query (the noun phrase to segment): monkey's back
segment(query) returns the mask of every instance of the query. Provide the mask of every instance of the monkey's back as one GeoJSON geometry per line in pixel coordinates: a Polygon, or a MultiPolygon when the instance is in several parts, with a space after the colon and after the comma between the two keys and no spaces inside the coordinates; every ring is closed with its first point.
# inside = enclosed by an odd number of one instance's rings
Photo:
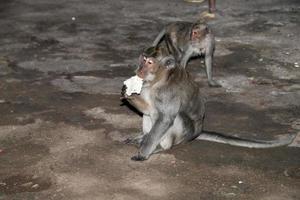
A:
{"type": "Polygon", "coordinates": [[[190,22],[181,21],[179,22],[174,22],[167,25],[166,30],[166,34],[173,42],[175,44],[179,47],[182,47],[189,41],[192,28],[194,23],[190,22]]]}
{"type": "Polygon", "coordinates": [[[204,114],[204,103],[205,101],[200,91],[199,85],[193,79],[190,75],[186,70],[179,67],[170,70],[168,74],[167,80],[167,84],[162,89],[163,93],[165,92],[169,93],[165,96],[169,96],[173,99],[169,99],[168,101],[178,101],[177,105],[178,107],[173,109],[177,109],[179,113],[186,113],[191,119],[195,120],[202,119],[204,114]]]}

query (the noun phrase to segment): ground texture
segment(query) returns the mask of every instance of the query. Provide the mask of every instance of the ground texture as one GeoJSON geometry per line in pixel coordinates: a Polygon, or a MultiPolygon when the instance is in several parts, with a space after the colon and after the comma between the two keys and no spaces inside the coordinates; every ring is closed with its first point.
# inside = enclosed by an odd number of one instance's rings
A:
{"type": "MultiPolygon", "coordinates": [[[[27,0],[1,0],[0,5],[0,199],[109,200],[156,200],[166,199],[183,200],[215,199],[292,200],[300,199],[300,158],[299,137],[288,147],[259,150],[234,147],[210,142],[196,141],[176,147],[169,151],[154,155],[147,162],[133,162],[129,158],[136,153],[137,148],[121,143],[124,139],[141,131],[141,117],[119,101],[120,89],[124,80],[132,76],[141,50],[149,45],[163,26],[169,22],[180,20],[196,21],[202,11],[207,10],[207,3],[199,4],[186,3],[182,0],[101,0],[53,0],[49,1],[27,0]]],[[[222,84],[222,88],[208,88],[203,64],[200,59],[193,59],[187,68],[201,85],[207,100],[207,115],[205,121],[205,129],[254,139],[273,139],[280,135],[300,132],[300,2],[296,0],[217,1],[217,7],[223,14],[209,23],[216,34],[217,45],[214,67],[215,78],[222,84]]]]}

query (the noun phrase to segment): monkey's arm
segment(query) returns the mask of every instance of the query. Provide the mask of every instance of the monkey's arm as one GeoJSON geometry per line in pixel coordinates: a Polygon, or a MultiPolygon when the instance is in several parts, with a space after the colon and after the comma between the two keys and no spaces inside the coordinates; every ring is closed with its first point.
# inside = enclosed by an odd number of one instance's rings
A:
{"type": "Polygon", "coordinates": [[[172,94],[168,93],[172,90],[167,90],[169,91],[163,91],[163,94],[159,94],[160,99],[156,99],[156,103],[154,104],[157,111],[154,117],[152,117],[153,123],[153,125],[150,131],[143,139],[138,155],[132,157],[132,160],[138,161],[142,161],[148,159],[151,154],[155,151],[157,147],[160,143],[162,138],[167,132],[168,130],[173,124],[177,114],[178,114],[180,106],[180,101],[178,98],[174,97],[174,94],[172,94]]]}
{"type": "Polygon", "coordinates": [[[137,161],[142,161],[148,159],[149,157],[155,150],[161,141],[161,140],[165,133],[166,133],[173,123],[175,117],[170,118],[162,115],[163,114],[159,114],[149,134],[145,135],[141,144],[138,155],[132,157],[131,159],[137,161]]]}
{"type": "Polygon", "coordinates": [[[145,101],[144,100],[144,99],[140,97],[142,96],[135,94],[130,95],[132,96],[128,96],[126,97],[127,101],[141,112],[144,114],[149,114],[149,104],[145,101]]]}

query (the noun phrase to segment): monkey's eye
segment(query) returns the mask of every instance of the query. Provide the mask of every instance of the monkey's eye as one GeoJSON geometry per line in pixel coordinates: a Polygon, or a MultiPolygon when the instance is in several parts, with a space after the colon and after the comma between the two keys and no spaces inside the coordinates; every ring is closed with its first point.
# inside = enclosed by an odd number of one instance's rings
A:
{"type": "Polygon", "coordinates": [[[153,62],[154,61],[150,60],[149,59],[148,64],[153,64],[153,62]]]}
{"type": "Polygon", "coordinates": [[[147,59],[144,55],[143,60],[145,63],[147,59]]]}

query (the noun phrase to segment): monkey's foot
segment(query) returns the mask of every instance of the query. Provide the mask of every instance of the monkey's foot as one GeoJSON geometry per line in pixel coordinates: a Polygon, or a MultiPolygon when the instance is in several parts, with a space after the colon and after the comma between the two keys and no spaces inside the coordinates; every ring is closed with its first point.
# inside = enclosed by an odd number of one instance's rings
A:
{"type": "Polygon", "coordinates": [[[200,3],[204,2],[204,0],[183,0],[190,3],[200,3]]]}
{"type": "Polygon", "coordinates": [[[131,156],[131,160],[136,161],[143,161],[147,160],[147,158],[138,154],[139,155],[136,155],[132,157],[131,156]]]}
{"type": "Polygon", "coordinates": [[[137,136],[135,137],[130,137],[123,141],[126,145],[127,144],[134,145],[139,147],[143,139],[143,136],[137,136]]]}
{"type": "Polygon", "coordinates": [[[216,14],[215,13],[211,13],[207,11],[205,11],[200,14],[200,19],[212,19],[216,18],[216,14]]]}
{"type": "Polygon", "coordinates": [[[222,87],[222,85],[218,83],[218,82],[214,80],[210,80],[209,82],[208,80],[208,85],[211,87],[222,87]]]}

